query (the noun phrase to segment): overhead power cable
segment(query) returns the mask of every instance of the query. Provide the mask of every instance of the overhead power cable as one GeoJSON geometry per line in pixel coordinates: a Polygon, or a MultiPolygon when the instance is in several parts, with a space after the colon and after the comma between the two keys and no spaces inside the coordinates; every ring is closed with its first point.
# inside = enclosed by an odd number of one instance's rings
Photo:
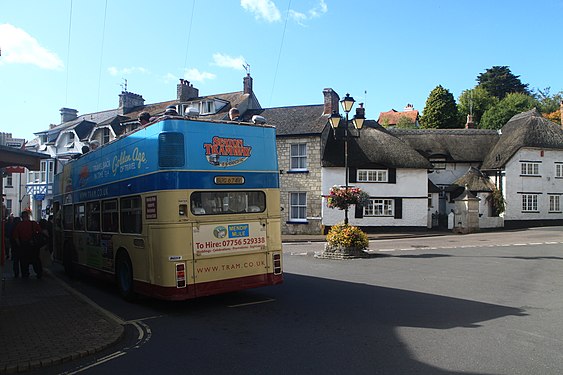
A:
{"type": "Polygon", "coordinates": [[[278,57],[274,74],[271,93],[268,106],[271,107],[274,90],[278,71],[280,61],[282,52],[285,35],[289,13],[291,5],[291,0],[290,0],[288,4],[284,26],[279,50],[278,57]]]}
{"type": "Polygon", "coordinates": [[[106,0],[105,3],[104,16],[102,32],[101,48],[100,53],[99,71],[98,84],[97,103],[96,110],[99,111],[100,96],[101,88],[101,83],[102,65],[104,48],[105,36],[106,25],[107,13],[107,7],[108,1],[106,0]]]}
{"type": "Polygon", "coordinates": [[[72,15],[73,1],[71,0],[70,1],[69,23],[68,34],[67,51],[66,72],[65,94],[65,106],[69,105],[68,104],[68,89],[69,83],[70,53],[71,37],[72,15]]]}
{"type": "Polygon", "coordinates": [[[195,0],[193,2],[191,15],[189,25],[187,38],[185,55],[184,64],[184,68],[182,73],[182,77],[184,77],[184,72],[186,71],[187,67],[187,63],[189,47],[190,42],[191,32],[193,22],[193,18],[195,6],[195,0]]]}

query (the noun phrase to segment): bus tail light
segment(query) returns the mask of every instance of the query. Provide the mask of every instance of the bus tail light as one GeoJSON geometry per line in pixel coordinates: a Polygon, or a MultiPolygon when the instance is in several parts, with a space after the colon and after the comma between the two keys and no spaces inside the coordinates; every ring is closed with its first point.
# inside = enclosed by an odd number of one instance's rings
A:
{"type": "Polygon", "coordinates": [[[176,280],[177,288],[182,288],[186,287],[186,275],[185,264],[183,263],[176,263],[175,267],[176,269],[176,280]]]}
{"type": "Polygon", "coordinates": [[[281,258],[281,254],[279,253],[274,253],[273,256],[273,271],[274,275],[279,275],[282,273],[281,258]]]}

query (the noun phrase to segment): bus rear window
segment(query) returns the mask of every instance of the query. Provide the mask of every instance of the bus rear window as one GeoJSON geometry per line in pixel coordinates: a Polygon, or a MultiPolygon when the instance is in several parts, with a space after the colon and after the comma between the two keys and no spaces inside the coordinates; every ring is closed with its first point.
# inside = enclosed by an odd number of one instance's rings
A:
{"type": "Polygon", "coordinates": [[[252,213],[264,212],[266,208],[265,197],[265,193],[261,191],[214,191],[210,192],[195,192],[191,194],[191,203],[190,201],[191,212],[195,215],[235,214],[252,213]]]}
{"type": "Polygon", "coordinates": [[[184,141],[184,137],[182,133],[167,132],[159,134],[158,143],[158,159],[160,167],[183,167],[185,163],[184,141]]]}

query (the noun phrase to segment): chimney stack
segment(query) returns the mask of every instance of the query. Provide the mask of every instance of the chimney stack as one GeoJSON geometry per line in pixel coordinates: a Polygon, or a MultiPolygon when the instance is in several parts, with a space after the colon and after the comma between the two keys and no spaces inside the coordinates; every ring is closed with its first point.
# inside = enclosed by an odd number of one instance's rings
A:
{"type": "Polygon", "coordinates": [[[359,103],[359,105],[356,109],[356,117],[360,117],[365,119],[365,108],[363,107],[364,103],[359,103]]]}
{"type": "Polygon", "coordinates": [[[252,94],[253,90],[253,80],[249,73],[247,73],[247,75],[243,80],[243,86],[244,94],[252,94]]]}
{"type": "Polygon", "coordinates": [[[122,91],[119,97],[119,114],[124,115],[131,111],[137,107],[144,106],[144,100],[142,96],[138,94],[133,93],[126,91],[122,91]]]}
{"type": "Polygon", "coordinates": [[[323,115],[331,115],[335,110],[338,114],[339,112],[339,101],[340,99],[338,94],[330,88],[326,88],[323,90],[324,100],[324,108],[323,115]]]}
{"type": "Polygon", "coordinates": [[[465,127],[467,129],[474,129],[475,127],[475,122],[474,124],[472,116],[473,115],[469,114],[467,116],[467,121],[465,127]]]}
{"type": "Polygon", "coordinates": [[[193,87],[193,83],[192,85],[188,80],[180,79],[180,83],[177,86],[177,100],[180,102],[185,102],[198,97],[199,95],[199,91],[198,89],[193,87]]]}
{"type": "Polygon", "coordinates": [[[61,123],[63,123],[74,120],[78,117],[77,116],[78,111],[74,109],[64,107],[60,109],[61,119],[61,123]]]}

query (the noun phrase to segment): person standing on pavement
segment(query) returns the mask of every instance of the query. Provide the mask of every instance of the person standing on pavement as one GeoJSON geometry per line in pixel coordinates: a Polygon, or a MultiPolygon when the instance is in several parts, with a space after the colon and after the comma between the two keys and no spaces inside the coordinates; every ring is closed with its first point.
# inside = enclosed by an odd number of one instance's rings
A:
{"type": "Polygon", "coordinates": [[[21,215],[22,220],[14,230],[13,237],[19,247],[21,256],[20,259],[21,264],[22,278],[29,278],[29,265],[32,265],[38,279],[41,279],[43,273],[41,261],[39,255],[40,245],[37,239],[41,237],[41,229],[38,223],[30,219],[30,213],[27,211],[23,211],[21,215]]]}
{"type": "Polygon", "coordinates": [[[22,221],[20,217],[15,217],[12,222],[10,226],[9,231],[7,229],[7,235],[9,236],[9,240],[11,249],[11,257],[14,276],[15,278],[19,277],[21,268],[20,257],[21,252],[16,242],[13,237],[13,233],[18,224],[22,221]]]}

